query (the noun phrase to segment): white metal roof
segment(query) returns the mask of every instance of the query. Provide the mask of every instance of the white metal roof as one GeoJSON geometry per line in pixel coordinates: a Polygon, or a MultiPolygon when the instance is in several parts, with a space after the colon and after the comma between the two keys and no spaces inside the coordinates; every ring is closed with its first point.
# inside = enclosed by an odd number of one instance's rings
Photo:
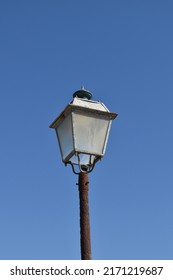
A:
{"type": "Polygon", "coordinates": [[[71,104],[86,108],[94,109],[99,111],[110,112],[107,108],[102,102],[98,101],[99,102],[95,101],[89,100],[81,98],[74,98],[71,104]]]}

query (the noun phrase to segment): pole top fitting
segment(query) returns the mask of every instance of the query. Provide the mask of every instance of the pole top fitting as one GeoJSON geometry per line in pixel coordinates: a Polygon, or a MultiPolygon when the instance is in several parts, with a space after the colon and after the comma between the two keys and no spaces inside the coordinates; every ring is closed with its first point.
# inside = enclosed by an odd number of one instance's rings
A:
{"type": "Polygon", "coordinates": [[[73,99],[74,98],[76,97],[90,100],[92,97],[92,93],[84,88],[84,86],[82,86],[80,90],[76,91],[73,95],[73,99]]]}

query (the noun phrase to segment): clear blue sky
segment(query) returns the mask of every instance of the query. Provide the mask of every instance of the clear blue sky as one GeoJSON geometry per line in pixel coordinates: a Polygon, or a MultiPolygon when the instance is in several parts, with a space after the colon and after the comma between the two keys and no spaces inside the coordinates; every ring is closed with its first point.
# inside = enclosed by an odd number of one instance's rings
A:
{"type": "Polygon", "coordinates": [[[154,0],[108,0],[72,0],[27,0],[1,0],[0,5],[0,259],[80,259],[79,228],[79,203],[77,185],[77,176],[73,174],[71,168],[62,164],[56,137],[54,132],[48,126],[72,99],[72,94],[83,85],[93,93],[93,100],[102,100],[110,110],[120,115],[113,123],[105,157],[90,175],[90,207],[92,250],[93,259],[173,259],[173,91],[173,2],[154,0]]]}

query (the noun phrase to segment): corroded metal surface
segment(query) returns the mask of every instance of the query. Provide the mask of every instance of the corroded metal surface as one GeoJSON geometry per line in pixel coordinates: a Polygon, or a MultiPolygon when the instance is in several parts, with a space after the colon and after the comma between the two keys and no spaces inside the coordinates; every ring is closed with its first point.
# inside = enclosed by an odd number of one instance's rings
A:
{"type": "Polygon", "coordinates": [[[88,178],[88,174],[86,173],[81,172],[79,175],[79,189],[80,209],[80,233],[81,241],[80,239],[81,245],[81,259],[84,260],[91,260],[91,248],[90,229],[89,209],[88,200],[88,195],[89,185],[88,178]]]}

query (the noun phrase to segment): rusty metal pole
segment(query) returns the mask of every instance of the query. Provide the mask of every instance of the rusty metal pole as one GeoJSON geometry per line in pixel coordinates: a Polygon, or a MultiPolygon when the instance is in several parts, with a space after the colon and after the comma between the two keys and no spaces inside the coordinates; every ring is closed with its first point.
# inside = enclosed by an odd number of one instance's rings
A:
{"type": "Polygon", "coordinates": [[[81,259],[84,260],[91,260],[91,249],[90,230],[90,222],[89,213],[88,194],[89,187],[88,174],[86,173],[80,172],[79,176],[79,180],[78,182],[79,186],[79,190],[80,210],[80,234],[81,254],[81,259]]]}

